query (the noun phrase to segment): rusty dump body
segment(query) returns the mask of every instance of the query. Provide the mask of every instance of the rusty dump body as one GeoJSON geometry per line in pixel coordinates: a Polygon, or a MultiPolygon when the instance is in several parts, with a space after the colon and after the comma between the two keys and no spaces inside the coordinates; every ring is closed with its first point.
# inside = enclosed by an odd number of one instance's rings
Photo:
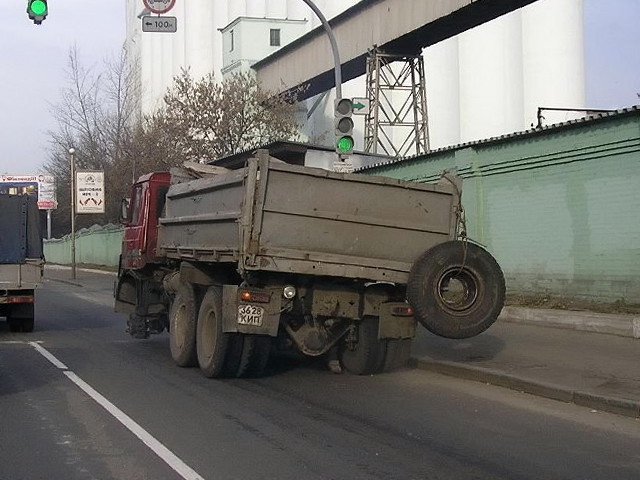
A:
{"type": "Polygon", "coordinates": [[[412,264],[421,253],[433,246],[455,238],[460,185],[458,179],[444,179],[436,184],[425,184],[357,174],[340,174],[319,169],[286,164],[265,155],[249,160],[245,168],[220,175],[172,185],[167,195],[165,215],[159,219],[158,248],[160,254],[172,259],[200,262],[236,262],[239,273],[257,271],[370,280],[406,284],[412,264]]]}

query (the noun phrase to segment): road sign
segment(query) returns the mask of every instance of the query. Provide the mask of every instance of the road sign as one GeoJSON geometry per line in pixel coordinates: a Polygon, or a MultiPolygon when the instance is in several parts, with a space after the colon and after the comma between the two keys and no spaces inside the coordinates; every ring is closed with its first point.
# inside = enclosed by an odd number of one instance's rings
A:
{"type": "Polygon", "coordinates": [[[38,200],[37,203],[40,210],[54,209],[57,208],[55,185],[55,181],[53,177],[49,175],[36,174],[32,175],[0,175],[0,194],[24,194],[37,195],[38,200]]]}
{"type": "Polygon", "coordinates": [[[76,171],[76,213],[80,214],[89,213],[104,213],[104,201],[105,197],[104,186],[104,173],[101,171],[76,171]]]}
{"type": "Polygon", "coordinates": [[[38,175],[38,209],[45,210],[56,209],[57,205],[55,183],[53,176],[47,175],[38,175]]]}
{"type": "Polygon", "coordinates": [[[368,115],[370,110],[370,102],[368,98],[356,98],[358,97],[352,99],[352,106],[354,115],[368,115]]]}
{"type": "Polygon", "coordinates": [[[343,161],[339,160],[340,161],[335,161],[333,164],[333,171],[337,173],[353,173],[354,171],[354,166],[352,162],[348,160],[343,161]]]}
{"type": "Polygon", "coordinates": [[[146,8],[153,13],[158,14],[162,14],[166,13],[174,7],[176,0],[143,0],[143,3],[146,8]]]}
{"type": "Polygon", "coordinates": [[[177,18],[168,16],[143,16],[142,19],[142,31],[145,32],[168,33],[175,33],[177,30],[177,18]]]}

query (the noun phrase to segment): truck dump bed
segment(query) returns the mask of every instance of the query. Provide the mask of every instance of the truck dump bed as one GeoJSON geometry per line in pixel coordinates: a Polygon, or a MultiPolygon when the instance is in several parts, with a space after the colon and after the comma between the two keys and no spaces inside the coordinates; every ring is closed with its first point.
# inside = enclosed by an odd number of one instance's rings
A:
{"type": "Polygon", "coordinates": [[[436,184],[424,184],[374,176],[334,173],[320,169],[289,165],[265,156],[251,160],[244,169],[171,186],[167,195],[165,215],[160,220],[158,240],[159,252],[169,258],[216,262],[235,262],[240,271],[260,270],[264,271],[342,277],[406,283],[412,263],[422,252],[435,245],[454,238],[459,197],[457,186],[446,180],[436,184]]]}

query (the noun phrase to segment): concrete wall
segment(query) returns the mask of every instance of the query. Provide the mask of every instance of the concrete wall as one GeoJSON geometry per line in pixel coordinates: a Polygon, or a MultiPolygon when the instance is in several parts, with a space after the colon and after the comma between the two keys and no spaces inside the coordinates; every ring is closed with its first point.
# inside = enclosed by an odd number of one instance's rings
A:
{"type": "Polygon", "coordinates": [[[492,252],[504,270],[509,292],[530,295],[560,295],[598,302],[640,303],[640,115],[640,107],[630,111],[594,120],[565,124],[560,127],[514,135],[507,138],[459,146],[363,172],[419,181],[436,181],[443,170],[454,170],[464,178],[463,204],[467,214],[469,236],[492,252]]]}
{"type": "MultiPolygon", "coordinates": [[[[76,263],[117,267],[121,248],[123,230],[121,226],[112,225],[100,226],[95,225],[88,229],[83,229],[76,233],[76,263]]],[[[71,264],[71,238],[69,234],[59,239],[44,240],[44,250],[46,262],[67,265],[71,264]]]]}

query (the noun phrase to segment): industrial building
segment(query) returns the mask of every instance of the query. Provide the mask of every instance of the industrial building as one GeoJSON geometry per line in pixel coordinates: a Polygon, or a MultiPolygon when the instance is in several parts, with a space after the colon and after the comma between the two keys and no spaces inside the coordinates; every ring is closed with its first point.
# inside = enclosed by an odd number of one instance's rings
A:
{"type": "MultiPolygon", "coordinates": [[[[640,108],[634,107],[605,114],[581,111],[585,106],[582,0],[540,0],[423,50],[430,150],[399,158],[381,157],[377,165],[361,167],[358,173],[381,175],[418,181],[435,181],[444,170],[454,171],[464,178],[463,203],[466,209],[468,238],[487,247],[496,257],[505,272],[509,294],[534,297],[542,307],[548,299],[565,299],[568,306],[584,303],[639,304],[640,234],[636,213],[640,210],[640,108]]],[[[206,9],[184,1],[175,8],[183,30],[176,36],[145,36],[139,32],[139,2],[129,0],[129,45],[141,61],[141,81],[145,88],[142,108],[148,112],[155,107],[174,76],[187,65],[196,77],[213,71],[216,77],[263,62],[297,36],[318,28],[318,22],[301,0],[266,0],[213,1],[206,9]]],[[[305,140],[329,146],[333,138],[333,93],[305,99],[303,110],[308,116],[305,140]]],[[[346,20],[355,1],[316,0],[327,16],[346,20]]],[[[347,82],[342,88],[344,97],[364,97],[366,91],[364,76],[347,82]]],[[[356,145],[364,145],[364,126],[357,123],[356,145]]]]}
{"type": "MultiPolygon", "coordinates": [[[[585,96],[582,0],[539,0],[529,5],[425,49],[423,53],[428,120],[429,146],[433,149],[522,130],[534,124],[538,107],[584,108],[585,96]]],[[[177,17],[178,31],[172,34],[142,33],[139,18],[143,11],[139,0],[127,0],[127,48],[132,58],[139,61],[142,111],[147,113],[157,108],[172,79],[187,67],[196,79],[211,72],[217,77],[248,68],[308,32],[321,27],[318,19],[302,0],[225,0],[177,2],[170,14],[177,17]]],[[[306,99],[302,108],[306,116],[304,138],[312,143],[330,145],[333,140],[333,92],[306,99]]],[[[350,15],[349,8],[360,2],[353,0],[315,0],[317,5],[327,18],[350,15]]],[[[366,97],[365,78],[359,77],[343,85],[343,97],[366,97]]],[[[581,117],[579,112],[548,112],[544,121],[551,123],[581,117]]],[[[364,146],[364,124],[361,116],[356,122],[356,146],[364,146]]],[[[360,4],[374,4],[366,0],[360,4]]]]}

